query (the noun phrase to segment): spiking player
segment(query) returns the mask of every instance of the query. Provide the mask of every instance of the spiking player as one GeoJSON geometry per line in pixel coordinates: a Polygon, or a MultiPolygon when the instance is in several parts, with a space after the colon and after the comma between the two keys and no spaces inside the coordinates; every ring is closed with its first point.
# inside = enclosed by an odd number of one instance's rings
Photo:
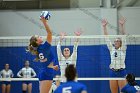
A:
{"type": "Polygon", "coordinates": [[[52,35],[52,33],[47,21],[48,20],[44,19],[48,17],[44,17],[49,15],[47,12],[45,16],[43,15],[46,13],[42,13],[41,18],[41,20],[45,27],[47,34],[46,40],[44,44],[43,41],[43,40],[40,36],[36,35],[32,36],[30,40],[29,49],[29,50],[34,56],[35,54],[37,58],[36,59],[40,61],[41,67],[39,69],[39,73],[38,77],[40,82],[40,93],[49,93],[50,88],[51,88],[53,77],[53,69],[56,70],[58,70],[59,69],[57,65],[55,67],[53,64],[54,58],[53,53],[51,49],[52,35]]]}

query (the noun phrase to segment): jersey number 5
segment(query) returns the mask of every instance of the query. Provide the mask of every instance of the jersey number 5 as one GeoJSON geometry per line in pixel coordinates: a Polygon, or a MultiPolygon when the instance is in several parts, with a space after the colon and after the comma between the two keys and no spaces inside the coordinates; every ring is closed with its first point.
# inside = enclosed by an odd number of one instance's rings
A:
{"type": "Polygon", "coordinates": [[[39,59],[43,60],[45,58],[43,54],[44,53],[39,53],[39,59]]]}
{"type": "Polygon", "coordinates": [[[140,91],[140,87],[138,86],[134,86],[137,91],[140,91]]]}
{"type": "Polygon", "coordinates": [[[65,87],[64,89],[63,87],[62,93],[73,93],[71,91],[72,87],[65,87]]]}

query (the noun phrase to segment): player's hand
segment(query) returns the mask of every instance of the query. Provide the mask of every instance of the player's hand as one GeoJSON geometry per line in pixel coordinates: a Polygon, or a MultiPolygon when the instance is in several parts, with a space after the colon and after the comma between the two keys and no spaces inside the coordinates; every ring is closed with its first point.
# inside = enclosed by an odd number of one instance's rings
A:
{"type": "Polygon", "coordinates": [[[121,25],[124,25],[126,21],[126,18],[122,17],[121,17],[119,21],[120,26],[121,25]]]}
{"type": "Polygon", "coordinates": [[[62,41],[66,35],[66,32],[61,32],[60,35],[60,41],[62,41]]]}
{"type": "Polygon", "coordinates": [[[82,29],[80,27],[78,30],[73,33],[77,36],[80,36],[82,33],[82,29]]]}
{"type": "Polygon", "coordinates": [[[53,66],[53,69],[57,71],[59,70],[59,69],[58,65],[54,65],[56,66],[53,66]]]}
{"type": "Polygon", "coordinates": [[[102,26],[105,27],[106,27],[106,26],[108,23],[109,22],[105,19],[103,19],[102,22],[102,26]]]}
{"type": "Polygon", "coordinates": [[[42,15],[40,20],[44,23],[46,23],[46,20],[42,15]]]}

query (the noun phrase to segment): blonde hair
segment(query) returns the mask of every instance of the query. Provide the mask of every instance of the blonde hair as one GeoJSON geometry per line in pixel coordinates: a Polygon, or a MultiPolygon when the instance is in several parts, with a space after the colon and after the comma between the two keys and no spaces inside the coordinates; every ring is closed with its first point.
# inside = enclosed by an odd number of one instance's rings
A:
{"type": "Polygon", "coordinates": [[[36,35],[35,35],[31,37],[30,40],[30,44],[28,46],[28,50],[32,55],[36,55],[36,59],[35,57],[34,61],[38,61],[39,60],[37,48],[38,48],[38,44],[36,43],[37,39],[36,35]]]}
{"type": "Polygon", "coordinates": [[[120,47],[122,47],[122,39],[118,37],[119,38],[116,38],[117,41],[118,39],[120,43],[120,47]]]}

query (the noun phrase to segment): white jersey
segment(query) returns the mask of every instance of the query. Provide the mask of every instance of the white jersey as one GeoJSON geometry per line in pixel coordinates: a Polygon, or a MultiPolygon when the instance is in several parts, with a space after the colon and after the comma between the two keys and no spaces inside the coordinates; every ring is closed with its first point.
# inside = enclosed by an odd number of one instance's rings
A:
{"type": "Polygon", "coordinates": [[[30,67],[27,68],[25,67],[21,69],[17,74],[18,77],[27,78],[31,78],[36,76],[36,74],[34,70],[30,67]]]}
{"type": "Polygon", "coordinates": [[[107,38],[106,40],[109,51],[110,49],[111,60],[110,69],[114,68],[115,69],[125,68],[126,67],[125,64],[126,50],[127,49],[126,42],[126,38],[124,38],[126,37],[122,38],[122,45],[119,49],[115,49],[115,48],[112,44],[110,40],[107,38]]]}
{"type": "Polygon", "coordinates": [[[78,42],[75,42],[73,49],[73,52],[71,56],[67,59],[62,55],[61,47],[60,42],[59,40],[57,47],[57,51],[58,59],[60,67],[61,74],[62,82],[66,82],[65,74],[65,70],[68,64],[74,64],[76,67],[77,56],[77,52],[78,42]]]}
{"type": "Polygon", "coordinates": [[[0,77],[3,78],[10,78],[14,76],[14,75],[11,69],[10,68],[7,72],[4,68],[0,73],[0,77]]]}

